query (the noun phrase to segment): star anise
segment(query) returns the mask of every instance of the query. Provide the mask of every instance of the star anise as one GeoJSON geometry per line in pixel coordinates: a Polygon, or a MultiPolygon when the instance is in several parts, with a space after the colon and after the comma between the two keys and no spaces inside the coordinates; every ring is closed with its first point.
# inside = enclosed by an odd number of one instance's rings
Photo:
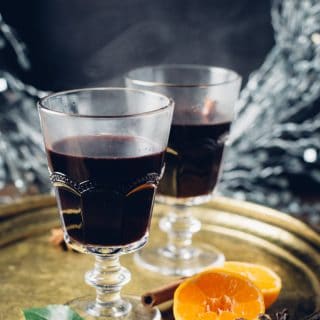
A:
{"type": "Polygon", "coordinates": [[[287,309],[283,309],[282,311],[276,313],[276,320],[289,320],[289,314],[287,309]]]}
{"type": "Polygon", "coordinates": [[[51,236],[49,240],[54,246],[60,246],[64,251],[68,251],[68,247],[64,240],[63,230],[60,228],[55,228],[51,229],[51,236]]]}

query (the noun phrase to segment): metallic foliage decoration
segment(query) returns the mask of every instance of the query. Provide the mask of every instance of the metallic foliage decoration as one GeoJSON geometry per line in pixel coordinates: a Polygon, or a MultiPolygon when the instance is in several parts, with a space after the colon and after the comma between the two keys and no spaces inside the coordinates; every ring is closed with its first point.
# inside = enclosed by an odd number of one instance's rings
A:
{"type": "MultiPolygon", "coordinates": [[[[0,127],[0,188],[2,188],[7,184],[13,183],[19,193],[24,194],[29,186],[35,183],[39,185],[42,190],[48,190],[48,175],[46,162],[42,148],[42,137],[40,133],[39,120],[35,105],[38,98],[47,94],[29,85],[25,84],[16,77],[6,70],[0,67],[0,102],[1,106],[0,127]]],[[[18,65],[24,70],[30,69],[30,63],[27,57],[24,43],[19,40],[12,29],[4,21],[0,14],[0,51],[7,46],[11,47],[16,55],[18,65]]],[[[2,197],[4,202],[8,198],[2,197]]]]}
{"type": "Polygon", "coordinates": [[[316,0],[284,0],[273,2],[272,13],[272,21],[275,32],[276,44],[266,58],[261,68],[251,75],[247,84],[241,93],[238,109],[238,115],[233,127],[220,190],[226,194],[278,208],[296,215],[306,215],[313,223],[320,224],[320,204],[305,204],[289,190],[298,188],[300,193],[312,186],[318,186],[318,194],[320,195],[320,38],[320,2],[316,0]]]}

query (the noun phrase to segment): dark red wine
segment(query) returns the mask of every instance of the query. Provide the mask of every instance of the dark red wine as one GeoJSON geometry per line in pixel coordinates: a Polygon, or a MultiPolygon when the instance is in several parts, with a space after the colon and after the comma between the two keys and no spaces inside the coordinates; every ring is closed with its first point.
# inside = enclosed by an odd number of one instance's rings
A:
{"type": "Polygon", "coordinates": [[[62,216],[62,220],[69,236],[80,243],[101,246],[117,246],[129,244],[139,240],[146,234],[149,226],[156,186],[163,164],[164,152],[151,142],[141,138],[121,137],[106,135],[99,136],[85,136],[73,137],[56,142],[52,147],[47,149],[48,159],[50,169],[53,173],[51,178],[56,188],[58,202],[62,216]]]}
{"type": "Polygon", "coordinates": [[[220,119],[212,115],[203,115],[199,113],[191,112],[183,112],[179,111],[175,116],[173,124],[171,128],[168,146],[165,158],[166,164],[166,169],[158,190],[160,194],[179,198],[192,197],[206,195],[212,192],[217,182],[224,146],[225,139],[229,131],[231,122],[224,119],[220,116],[220,119]]]}

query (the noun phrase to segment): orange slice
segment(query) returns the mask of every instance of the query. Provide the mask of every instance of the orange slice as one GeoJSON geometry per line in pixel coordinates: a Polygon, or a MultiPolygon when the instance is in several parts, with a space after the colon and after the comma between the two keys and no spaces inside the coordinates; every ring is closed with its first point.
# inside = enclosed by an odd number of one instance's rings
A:
{"type": "Polygon", "coordinates": [[[282,286],[282,282],[280,277],[273,271],[267,267],[257,264],[248,263],[242,262],[226,262],[222,268],[224,270],[238,273],[246,277],[254,283],[261,291],[263,295],[266,308],[270,307],[277,299],[281,290],[282,286]]]}
{"type": "Polygon", "coordinates": [[[260,314],[265,312],[265,308],[262,293],[250,280],[238,274],[224,270],[218,269],[206,271],[185,280],[176,290],[174,296],[174,303],[173,307],[174,315],[176,320],[233,320],[239,318],[244,318],[248,320],[257,319],[260,314]]]}

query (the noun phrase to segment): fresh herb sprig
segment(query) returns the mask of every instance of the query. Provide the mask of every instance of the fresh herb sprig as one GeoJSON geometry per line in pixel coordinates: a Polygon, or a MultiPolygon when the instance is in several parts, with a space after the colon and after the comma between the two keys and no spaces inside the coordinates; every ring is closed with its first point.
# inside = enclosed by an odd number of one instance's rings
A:
{"type": "Polygon", "coordinates": [[[32,308],[23,310],[23,314],[25,318],[25,320],[85,320],[81,317],[69,307],[64,305],[48,305],[48,306],[41,308],[32,308]]]}

